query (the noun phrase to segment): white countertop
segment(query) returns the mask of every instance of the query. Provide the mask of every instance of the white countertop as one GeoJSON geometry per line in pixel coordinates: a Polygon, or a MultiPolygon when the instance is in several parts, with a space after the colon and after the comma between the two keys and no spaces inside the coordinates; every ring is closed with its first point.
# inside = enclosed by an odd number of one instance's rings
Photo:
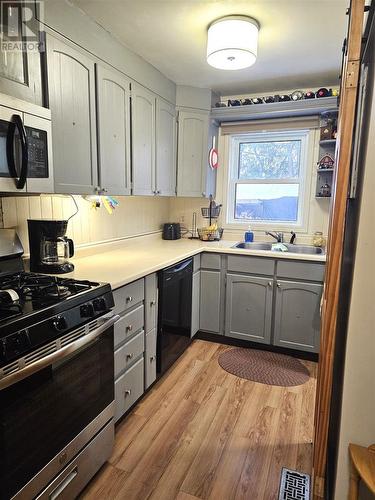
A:
{"type": "Polygon", "coordinates": [[[110,283],[113,289],[118,288],[137,279],[174,264],[184,259],[204,251],[211,252],[244,255],[250,255],[281,259],[286,259],[321,262],[325,262],[325,255],[315,255],[297,254],[290,252],[275,252],[255,250],[249,250],[232,248],[236,241],[223,240],[216,242],[204,242],[197,240],[182,239],[170,241],[161,239],[160,234],[134,238],[110,244],[78,250],[78,256],[70,260],[75,264],[75,271],[61,276],[110,283]]]}

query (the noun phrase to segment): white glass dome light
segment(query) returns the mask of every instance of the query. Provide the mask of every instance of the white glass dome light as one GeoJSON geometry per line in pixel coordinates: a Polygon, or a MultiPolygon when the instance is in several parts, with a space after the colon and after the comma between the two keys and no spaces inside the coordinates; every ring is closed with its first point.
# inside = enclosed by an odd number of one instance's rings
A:
{"type": "Polygon", "coordinates": [[[227,16],[212,22],[208,29],[207,52],[207,62],[212,66],[219,69],[230,70],[236,70],[246,68],[251,66],[256,62],[258,40],[259,24],[255,19],[245,16],[227,16]]]}

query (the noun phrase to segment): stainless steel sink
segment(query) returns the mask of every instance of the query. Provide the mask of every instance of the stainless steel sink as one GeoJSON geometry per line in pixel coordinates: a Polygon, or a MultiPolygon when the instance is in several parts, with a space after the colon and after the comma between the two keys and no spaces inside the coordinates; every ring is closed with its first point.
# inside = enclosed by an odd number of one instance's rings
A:
{"type": "MultiPolygon", "coordinates": [[[[325,254],[323,249],[308,245],[300,245],[296,244],[282,243],[288,248],[288,252],[293,253],[301,254],[318,255],[325,254]]],[[[277,250],[272,250],[272,243],[264,242],[253,242],[249,243],[245,242],[240,242],[233,246],[233,248],[245,249],[250,250],[258,250],[278,252],[277,250]]]]}
{"type": "Polygon", "coordinates": [[[236,244],[233,248],[239,248],[251,250],[269,250],[269,252],[272,248],[272,244],[271,243],[263,242],[241,242],[236,244]]]}

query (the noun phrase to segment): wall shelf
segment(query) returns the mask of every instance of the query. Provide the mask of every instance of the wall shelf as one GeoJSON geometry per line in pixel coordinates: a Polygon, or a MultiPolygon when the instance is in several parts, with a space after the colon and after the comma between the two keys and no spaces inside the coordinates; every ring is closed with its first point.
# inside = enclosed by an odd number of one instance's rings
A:
{"type": "Polygon", "coordinates": [[[323,98],[305,99],[297,101],[285,101],[281,102],[256,104],[240,106],[212,108],[211,113],[211,117],[220,123],[227,122],[265,119],[278,118],[285,118],[303,116],[309,116],[320,115],[326,112],[337,112],[337,97],[325,97],[323,98]]]}

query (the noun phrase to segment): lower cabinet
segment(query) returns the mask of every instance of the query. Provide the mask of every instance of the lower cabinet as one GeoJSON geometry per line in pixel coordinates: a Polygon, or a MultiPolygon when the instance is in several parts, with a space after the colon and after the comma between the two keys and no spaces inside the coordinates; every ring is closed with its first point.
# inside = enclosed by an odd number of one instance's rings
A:
{"type": "Polygon", "coordinates": [[[200,277],[200,329],[204,331],[215,333],[220,333],[221,299],[221,275],[219,270],[201,270],[200,277]]]}
{"type": "Polygon", "coordinates": [[[269,344],[271,337],[272,314],[273,282],[272,278],[258,277],[231,274],[227,273],[226,302],[226,314],[225,335],[227,336],[269,344]]]}
{"type": "Polygon", "coordinates": [[[199,270],[194,273],[192,279],[192,306],[191,329],[191,338],[199,331],[200,327],[200,278],[201,274],[199,270]]]}
{"type": "Polygon", "coordinates": [[[313,352],[319,352],[320,322],[320,302],[323,288],[322,284],[312,283],[297,282],[286,280],[278,280],[277,285],[275,303],[274,344],[279,346],[313,352]]]}
{"type": "Polygon", "coordinates": [[[115,381],[115,422],[140,398],[144,391],[144,361],[143,356],[137,362],[115,381]]]}
{"type": "Polygon", "coordinates": [[[146,338],[145,361],[145,390],[156,380],[156,352],[157,334],[157,330],[155,329],[146,334],[146,338]]]}

